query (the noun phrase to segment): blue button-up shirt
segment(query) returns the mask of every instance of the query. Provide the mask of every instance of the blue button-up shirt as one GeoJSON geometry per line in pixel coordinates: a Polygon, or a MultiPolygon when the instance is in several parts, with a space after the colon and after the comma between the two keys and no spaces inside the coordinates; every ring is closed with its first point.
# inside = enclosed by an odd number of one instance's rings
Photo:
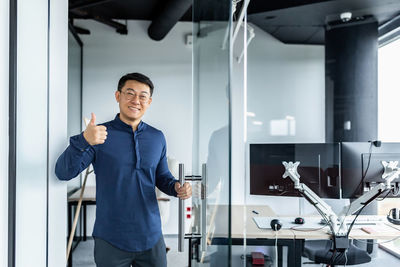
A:
{"type": "Polygon", "coordinates": [[[168,169],[166,154],[166,143],[163,133],[141,121],[136,131],[133,131],[132,127],[122,122],[118,113],[114,120],[101,124],[107,127],[108,136],[104,144],[90,146],[84,138],[82,133],[70,138],[70,144],[58,159],[56,165],[56,175],[61,180],[68,180],[75,177],[92,163],[96,176],[96,219],[93,232],[93,236],[101,238],[123,250],[133,252],[146,250],[152,248],[157,242],[161,236],[161,223],[155,190],[155,186],[168,195],[177,196],[174,187],[176,181],[168,169]]]}

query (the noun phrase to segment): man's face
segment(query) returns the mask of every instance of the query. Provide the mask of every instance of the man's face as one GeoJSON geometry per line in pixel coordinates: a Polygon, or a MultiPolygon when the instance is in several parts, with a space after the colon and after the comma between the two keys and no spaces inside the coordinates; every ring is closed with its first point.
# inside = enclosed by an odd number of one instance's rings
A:
{"type": "Polygon", "coordinates": [[[139,82],[135,80],[128,80],[125,84],[121,90],[121,92],[117,90],[115,94],[116,99],[119,104],[120,110],[120,115],[125,119],[129,121],[135,121],[141,119],[147,109],[150,105],[152,101],[150,94],[150,87],[146,84],[139,82]]]}

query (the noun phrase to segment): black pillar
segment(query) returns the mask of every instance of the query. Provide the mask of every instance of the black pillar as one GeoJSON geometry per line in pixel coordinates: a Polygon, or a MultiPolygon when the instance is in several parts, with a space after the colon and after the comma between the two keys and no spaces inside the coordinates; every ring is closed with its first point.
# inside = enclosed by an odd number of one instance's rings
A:
{"type": "Polygon", "coordinates": [[[326,89],[326,142],[341,142],[345,141],[352,142],[363,142],[377,139],[377,62],[378,40],[378,25],[376,21],[372,21],[367,23],[341,25],[331,29],[327,29],[325,35],[325,55],[326,59],[325,63],[326,89]]]}

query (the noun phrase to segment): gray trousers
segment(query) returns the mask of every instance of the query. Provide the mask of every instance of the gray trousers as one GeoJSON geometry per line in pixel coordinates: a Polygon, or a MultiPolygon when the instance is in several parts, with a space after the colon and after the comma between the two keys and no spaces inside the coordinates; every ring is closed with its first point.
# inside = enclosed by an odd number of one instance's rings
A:
{"type": "Polygon", "coordinates": [[[160,239],[154,247],[148,250],[139,252],[129,252],[122,250],[99,238],[95,237],[94,255],[95,261],[97,267],[163,267],[167,267],[166,252],[166,248],[163,237],[162,235],[160,239]]]}

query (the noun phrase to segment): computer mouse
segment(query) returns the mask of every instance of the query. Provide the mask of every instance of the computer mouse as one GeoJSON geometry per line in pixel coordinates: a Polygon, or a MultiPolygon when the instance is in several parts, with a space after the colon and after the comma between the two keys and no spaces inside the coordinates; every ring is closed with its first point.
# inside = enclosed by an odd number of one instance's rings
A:
{"type": "Polygon", "coordinates": [[[304,218],[300,217],[299,217],[295,218],[295,219],[294,223],[297,224],[304,224],[305,223],[304,218]]]}

